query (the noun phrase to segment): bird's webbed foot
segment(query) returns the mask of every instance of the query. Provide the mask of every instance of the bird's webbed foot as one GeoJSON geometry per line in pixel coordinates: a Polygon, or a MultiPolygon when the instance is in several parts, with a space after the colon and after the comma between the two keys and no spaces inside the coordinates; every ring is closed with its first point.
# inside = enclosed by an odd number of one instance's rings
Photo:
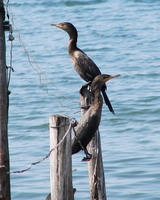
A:
{"type": "Polygon", "coordinates": [[[83,158],[82,161],[90,161],[91,157],[92,159],[92,153],[91,155],[85,147],[84,149],[83,149],[86,156],[86,157],[83,158]]]}

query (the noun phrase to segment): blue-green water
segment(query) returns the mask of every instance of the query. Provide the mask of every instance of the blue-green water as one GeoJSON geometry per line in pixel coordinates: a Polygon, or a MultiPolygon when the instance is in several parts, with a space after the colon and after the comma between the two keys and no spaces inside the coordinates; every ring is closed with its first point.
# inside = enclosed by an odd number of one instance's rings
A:
{"type": "MultiPolygon", "coordinates": [[[[82,1],[38,1],[34,0],[24,1],[11,0],[10,5],[10,19],[14,21],[13,64],[14,72],[11,77],[10,86],[11,93],[10,98],[9,123],[9,140],[11,167],[11,171],[23,170],[28,167],[30,163],[35,162],[46,156],[49,150],[49,138],[48,119],[51,114],[65,114],[78,120],[81,115],[79,111],[79,88],[84,82],[77,74],[72,67],[67,50],[68,35],[62,30],[50,26],[51,23],[57,23],[70,20],[77,28],[79,33],[78,46],[86,52],[95,62],[103,73],[114,74],[120,73],[121,77],[107,83],[108,87],[108,95],[116,112],[115,116],[110,113],[104,104],[100,129],[108,200],[120,199],[125,200],[133,199],[148,200],[160,200],[160,127],[160,99],[159,95],[160,87],[160,1],[150,0],[82,1]],[[31,61],[32,67],[28,60],[28,54],[31,61]],[[20,40],[25,44],[22,48],[20,40]],[[25,46],[27,54],[23,51],[25,46]]],[[[49,158],[38,165],[34,166],[28,171],[22,174],[11,174],[12,200],[22,199],[26,200],[30,199],[34,200],[45,199],[50,191],[49,168],[49,158]]],[[[74,186],[77,190],[75,199],[89,199],[89,192],[87,168],[87,164],[81,162],[83,152],[73,156],[73,168],[78,170],[73,175],[74,186]]],[[[7,40],[7,62],[9,66],[10,42],[7,40]]]]}

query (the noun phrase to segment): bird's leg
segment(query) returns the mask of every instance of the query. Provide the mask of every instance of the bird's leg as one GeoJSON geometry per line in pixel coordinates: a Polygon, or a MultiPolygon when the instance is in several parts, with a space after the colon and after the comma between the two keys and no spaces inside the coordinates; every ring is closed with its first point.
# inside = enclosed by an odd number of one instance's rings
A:
{"type": "Polygon", "coordinates": [[[86,156],[86,157],[83,158],[82,161],[89,161],[92,157],[92,155],[88,152],[87,148],[85,148],[82,144],[80,140],[78,140],[78,142],[81,148],[84,152],[86,156]]]}
{"type": "Polygon", "coordinates": [[[83,146],[80,140],[78,140],[78,142],[81,148],[84,152],[86,156],[86,157],[83,158],[82,161],[89,161],[92,157],[91,153],[90,155],[87,149],[83,146]]]}
{"type": "Polygon", "coordinates": [[[83,158],[82,161],[89,161],[92,157],[91,153],[90,155],[88,151],[85,147],[84,147],[82,143],[76,134],[76,132],[74,128],[73,129],[74,133],[78,143],[81,148],[84,152],[86,156],[86,157],[83,158]]]}
{"type": "MultiPolygon", "coordinates": [[[[83,158],[82,161],[89,161],[92,157],[92,155],[88,152],[87,148],[85,148],[82,144],[80,140],[79,139],[78,142],[81,148],[84,152],[86,156],[86,157],[83,158]]],[[[78,137],[76,138],[78,139],[78,137]]]]}
{"type": "Polygon", "coordinates": [[[87,149],[88,148],[85,148],[83,149],[86,156],[86,157],[83,158],[82,161],[90,161],[91,157],[92,159],[92,154],[89,153],[87,149]]]}

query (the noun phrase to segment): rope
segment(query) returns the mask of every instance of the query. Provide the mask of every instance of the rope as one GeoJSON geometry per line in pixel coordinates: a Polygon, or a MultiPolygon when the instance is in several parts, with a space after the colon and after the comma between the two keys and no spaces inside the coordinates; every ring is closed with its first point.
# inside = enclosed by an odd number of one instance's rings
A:
{"type": "MultiPolygon", "coordinates": [[[[50,157],[51,153],[57,148],[58,148],[58,147],[64,140],[70,131],[72,127],[76,126],[77,122],[74,118],[70,120],[69,126],[65,134],[59,143],[53,148],[52,148],[46,156],[40,160],[36,162],[31,163],[28,168],[18,171],[7,172],[7,173],[14,174],[19,173],[23,173],[31,169],[32,167],[33,166],[38,164],[45,160],[49,157],[50,157]]],[[[54,127],[50,127],[53,128],[59,128],[64,126],[68,124],[65,124],[65,125],[54,127]]]]}

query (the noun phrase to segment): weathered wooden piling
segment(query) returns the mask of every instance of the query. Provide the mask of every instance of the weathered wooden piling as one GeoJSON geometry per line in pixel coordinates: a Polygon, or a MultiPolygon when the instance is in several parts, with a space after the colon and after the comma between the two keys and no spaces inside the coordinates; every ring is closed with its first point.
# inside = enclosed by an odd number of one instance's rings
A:
{"type": "Polygon", "coordinates": [[[50,149],[54,149],[51,154],[50,157],[50,171],[51,191],[51,200],[72,200],[74,199],[72,182],[72,169],[71,148],[71,127],[70,122],[68,117],[58,115],[54,115],[50,117],[50,149]]]}
{"type": "MultiPolygon", "coordinates": [[[[106,200],[107,198],[106,193],[105,180],[103,164],[102,153],[101,149],[100,134],[98,129],[95,135],[91,141],[87,146],[87,149],[90,154],[92,154],[92,157],[90,161],[88,161],[89,183],[90,185],[90,199],[93,200],[106,200]]],[[[90,106],[91,100],[91,94],[89,90],[88,91],[87,86],[83,86],[81,89],[80,93],[80,97],[81,111],[82,115],[87,111],[88,107],[89,104],[90,106]]]]}
{"type": "Polygon", "coordinates": [[[98,129],[96,133],[96,134],[87,147],[88,151],[92,154],[92,158],[88,163],[89,182],[90,186],[90,192],[91,200],[106,200],[107,198],[106,194],[105,179],[103,164],[101,147],[100,134],[98,129]]]}
{"type": "Polygon", "coordinates": [[[8,171],[10,171],[9,162],[9,157],[8,138],[8,103],[9,105],[8,98],[7,78],[6,72],[5,43],[5,35],[4,33],[3,22],[5,18],[5,13],[4,9],[3,2],[4,1],[0,0],[0,199],[5,200],[10,200],[10,174],[7,174],[8,171]]]}

